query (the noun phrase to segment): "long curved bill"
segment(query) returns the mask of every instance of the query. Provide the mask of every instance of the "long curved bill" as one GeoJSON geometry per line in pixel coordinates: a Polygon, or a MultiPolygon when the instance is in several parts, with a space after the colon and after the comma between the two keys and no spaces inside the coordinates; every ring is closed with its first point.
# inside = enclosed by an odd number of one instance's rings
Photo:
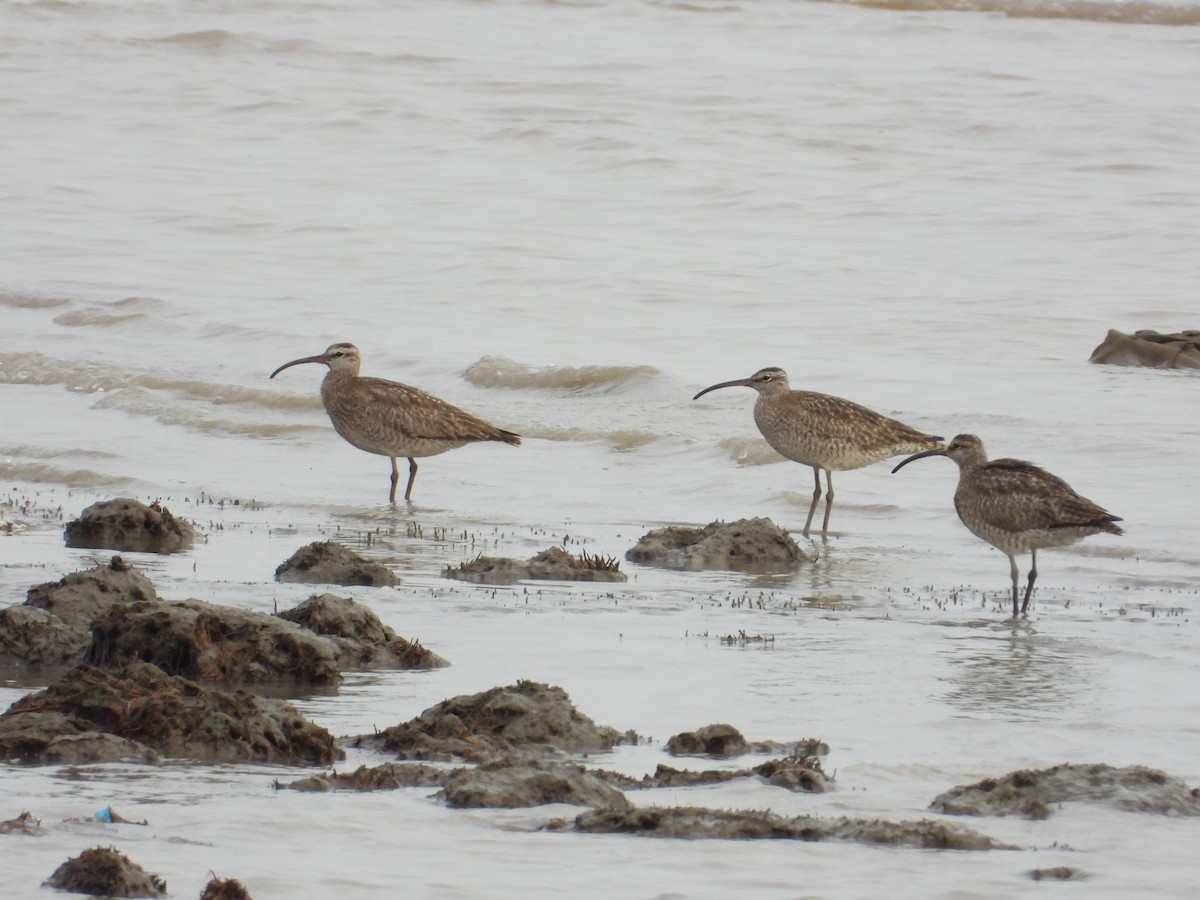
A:
{"type": "Polygon", "coordinates": [[[302,364],[311,363],[317,363],[328,364],[328,358],[326,354],[317,355],[298,359],[285,363],[272,372],[269,377],[272,379],[282,371],[290,367],[302,364]]]}
{"type": "Polygon", "coordinates": [[[892,469],[892,475],[909,463],[919,459],[937,455],[946,456],[946,449],[931,449],[914,454],[908,457],[903,460],[892,469]]]}
{"type": "Polygon", "coordinates": [[[698,399],[702,396],[712,391],[719,389],[738,386],[751,386],[751,379],[739,379],[715,384],[704,389],[695,395],[692,400],[698,399]]]}

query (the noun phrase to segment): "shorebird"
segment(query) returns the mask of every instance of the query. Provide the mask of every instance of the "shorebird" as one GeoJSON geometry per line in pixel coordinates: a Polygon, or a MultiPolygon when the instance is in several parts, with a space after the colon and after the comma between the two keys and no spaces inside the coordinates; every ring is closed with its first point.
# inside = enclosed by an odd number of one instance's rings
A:
{"type": "Polygon", "coordinates": [[[324,353],[287,362],[272,372],[271,379],[288,367],[309,363],[320,363],[329,367],[321,385],[322,402],[337,433],[354,446],[367,452],[390,457],[392,466],[389,500],[394,505],[399,477],[397,457],[407,457],[410,469],[404,500],[409,501],[418,466],[414,458],[436,455],[472,442],[497,441],[519,446],[520,435],[499,428],[422,390],[393,381],[359,375],[361,360],[360,352],[352,343],[331,344],[324,353]]]}
{"type": "Polygon", "coordinates": [[[946,455],[959,466],[959,480],[954,497],[955,508],[961,521],[970,531],[1008,556],[1012,582],[1013,617],[1018,617],[1019,576],[1015,555],[1028,550],[1031,555],[1031,566],[1019,613],[1025,615],[1037,574],[1036,553],[1038,549],[1065,546],[1097,533],[1124,534],[1123,529],[1114,524],[1122,520],[1074,491],[1064,480],[1029,462],[1007,458],[989,461],[982,441],[973,434],[959,434],[943,449],[932,449],[909,456],[893,469],[893,473],[914,460],[935,455],[946,455]]]}
{"type": "Polygon", "coordinates": [[[784,457],[813,468],[815,487],[803,534],[807,538],[822,491],[820,472],[825,471],[827,490],[821,535],[827,535],[834,495],[831,476],[832,471],[852,470],[900,454],[941,447],[941,437],[922,433],[900,422],[845,399],[814,392],[790,390],[787,373],[779,367],[766,367],[748,378],[715,384],[697,393],[694,400],[714,390],[737,386],[751,387],[759,393],[753,411],[756,425],[769,444],[784,457]]]}

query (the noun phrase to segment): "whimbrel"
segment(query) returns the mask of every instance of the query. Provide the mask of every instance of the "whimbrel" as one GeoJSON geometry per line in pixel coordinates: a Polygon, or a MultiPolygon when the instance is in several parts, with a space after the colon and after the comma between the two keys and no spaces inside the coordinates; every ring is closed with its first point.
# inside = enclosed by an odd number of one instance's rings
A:
{"type": "Polygon", "coordinates": [[[330,368],[321,385],[322,402],[337,433],[354,446],[371,453],[390,457],[392,466],[389,501],[394,504],[399,476],[397,457],[407,457],[410,470],[404,499],[409,502],[418,467],[415,458],[436,455],[472,442],[495,441],[520,445],[518,434],[498,428],[475,416],[419,389],[393,381],[359,375],[361,360],[359,351],[352,343],[333,343],[321,354],[294,360],[280,366],[270,375],[271,379],[288,367],[306,363],[322,363],[330,368]]]}
{"type": "Polygon", "coordinates": [[[973,434],[959,434],[943,449],[931,449],[910,456],[896,466],[893,473],[916,459],[937,455],[947,456],[958,465],[960,475],[953,501],[959,517],[970,531],[1008,556],[1012,582],[1013,617],[1018,616],[1019,576],[1015,555],[1028,550],[1031,554],[1031,566],[1019,613],[1025,615],[1037,575],[1036,554],[1038,549],[1064,546],[1101,532],[1117,535],[1125,533],[1115,522],[1123,521],[1074,491],[1064,480],[1029,462],[1008,458],[989,461],[982,441],[973,434]]]}
{"type": "Polygon", "coordinates": [[[695,394],[694,400],[713,390],[737,386],[754,388],[759,395],[754,408],[755,422],[767,442],[784,457],[813,468],[815,487],[803,534],[807,538],[822,491],[820,473],[825,470],[827,490],[825,510],[821,534],[826,537],[834,498],[831,476],[832,471],[852,470],[900,454],[940,447],[941,437],[922,433],[900,422],[842,398],[814,392],[790,390],[787,373],[779,367],[767,367],[747,378],[715,384],[695,394]]]}

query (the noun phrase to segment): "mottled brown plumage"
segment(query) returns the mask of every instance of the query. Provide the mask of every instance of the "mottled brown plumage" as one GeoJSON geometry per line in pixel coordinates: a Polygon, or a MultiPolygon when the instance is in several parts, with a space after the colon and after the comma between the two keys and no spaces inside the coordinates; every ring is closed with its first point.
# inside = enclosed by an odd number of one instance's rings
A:
{"type": "Polygon", "coordinates": [[[418,466],[414,458],[435,455],[473,442],[498,441],[519,446],[521,438],[515,433],[498,428],[475,416],[417,388],[384,379],[358,376],[361,360],[358,349],[350,343],[335,343],[320,355],[293,360],[275,369],[270,378],[289,367],[306,363],[321,363],[330,367],[321,384],[322,402],[337,433],[353,445],[368,452],[389,457],[392,464],[390,502],[394,503],[399,477],[397,457],[406,457],[411,467],[404,500],[409,501],[418,466]]]}
{"type": "Polygon", "coordinates": [[[1026,613],[1037,572],[1036,550],[1068,545],[1096,533],[1124,534],[1116,523],[1122,520],[1074,491],[1064,480],[1029,462],[1006,458],[989,462],[982,441],[976,435],[960,434],[944,449],[932,449],[910,456],[895,467],[894,472],[914,460],[935,455],[946,455],[958,465],[961,474],[953,500],[959,517],[969,530],[1008,556],[1012,581],[1013,616],[1026,613]],[[1032,560],[1023,601],[1018,608],[1019,576],[1015,554],[1030,551],[1032,560]]]}
{"type": "Polygon", "coordinates": [[[791,390],[786,372],[778,367],[767,367],[748,378],[715,384],[699,392],[693,400],[711,391],[732,386],[748,386],[759,392],[754,409],[755,422],[768,443],[783,456],[813,468],[815,487],[803,534],[808,536],[817,505],[822,495],[820,472],[825,470],[827,490],[822,536],[827,535],[834,495],[830,472],[855,469],[900,454],[940,447],[941,437],[922,433],[900,422],[845,399],[815,392],[791,390]]]}

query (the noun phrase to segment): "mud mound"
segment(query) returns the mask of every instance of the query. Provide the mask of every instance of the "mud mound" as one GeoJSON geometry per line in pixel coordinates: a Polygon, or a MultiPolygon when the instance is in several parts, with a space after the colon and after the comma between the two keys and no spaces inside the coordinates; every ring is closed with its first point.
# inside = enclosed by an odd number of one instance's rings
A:
{"type": "Polygon", "coordinates": [[[384,565],[369,561],[335,541],[313,542],[299,549],[287,560],[278,566],[275,572],[275,581],[289,583],[332,584],[346,586],[392,586],[399,583],[399,579],[384,565]]]}
{"type": "Polygon", "coordinates": [[[477,767],[456,769],[447,776],[441,795],[452,808],[524,808],[556,803],[602,808],[611,806],[624,807],[628,804],[623,794],[600,778],[577,765],[553,761],[522,759],[500,759],[477,767]]]}
{"type": "Polygon", "coordinates": [[[701,528],[670,526],[648,532],[624,555],[631,562],[685,570],[716,569],[759,572],[792,571],[809,559],[788,533],[767,518],[740,519],[733,523],[713,522],[701,528]]]}
{"type": "Polygon", "coordinates": [[[758,777],[770,784],[795,792],[824,793],[828,788],[828,781],[819,759],[809,756],[791,756],[786,758],[770,760],[754,767],[735,770],[681,770],[662,764],[657,765],[655,772],[636,779],[622,773],[603,770],[592,770],[593,775],[622,790],[635,790],[684,787],[719,784],[743,778],[758,777]]]}
{"type": "Polygon", "coordinates": [[[666,751],[673,756],[703,756],[717,758],[728,758],[748,753],[785,753],[791,756],[815,757],[829,754],[829,747],[824,742],[814,739],[791,742],[765,741],[748,742],[736,728],[727,724],[719,723],[702,727],[696,731],[682,732],[671,737],[665,746],[666,751]]]}
{"type": "Polygon", "coordinates": [[[285,784],[275,783],[276,789],[289,789],[307,792],[326,792],[334,790],[352,790],[362,792],[397,789],[403,787],[441,787],[452,770],[418,763],[401,764],[386,763],[375,767],[361,766],[352,773],[339,773],[335,771],[312,776],[285,784]]]}
{"type": "Polygon", "coordinates": [[[522,562],[508,558],[478,557],[470,562],[460,563],[457,567],[449,566],[442,573],[447,577],[479,584],[503,585],[525,580],[545,580],[595,582],[626,582],[628,577],[619,571],[619,562],[611,557],[592,556],[585,551],[576,557],[561,547],[551,547],[522,562]]]}
{"type": "Polygon", "coordinates": [[[1200,369],[1200,330],[1190,330],[1169,334],[1161,334],[1152,330],[1140,330],[1131,335],[1110,329],[1105,340],[1094,349],[1090,358],[1092,363],[1163,368],[1177,368],[1200,369]]]}
{"type": "Polygon", "coordinates": [[[700,755],[716,757],[731,757],[743,754],[747,751],[747,743],[741,733],[729,724],[713,724],[695,731],[678,733],[669,739],[665,748],[668,753],[675,756],[684,755],[700,755]]]}
{"type": "Polygon", "coordinates": [[[79,518],[68,523],[65,529],[65,543],[70,547],[89,549],[107,549],[165,554],[176,552],[190,547],[194,539],[194,529],[186,522],[175,518],[168,509],[156,502],[149,506],[131,498],[118,498],[111,500],[98,502],[84,509],[79,518]]]}
{"type": "Polygon", "coordinates": [[[495,688],[477,694],[454,697],[427,709],[413,720],[387,729],[375,735],[365,735],[358,738],[358,744],[379,745],[405,759],[486,761],[513,753],[536,755],[577,754],[607,751],[620,742],[637,740],[635,735],[618,733],[615,729],[599,726],[572,705],[566,692],[560,688],[532,681],[519,681],[515,685],[495,688]]]}
{"type": "Polygon", "coordinates": [[[1081,880],[1086,877],[1083,872],[1072,867],[1062,866],[1058,867],[1042,868],[1031,870],[1028,874],[1033,881],[1052,880],[1056,881],[1081,880]]]}
{"type": "Polygon", "coordinates": [[[767,811],[736,811],[686,807],[609,808],[586,811],[575,819],[572,826],[562,822],[551,823],[555,830],[571,828],[579,832],[629,834],[668,838],[771,839],[850,842],[930,849],[980,850],[1017,848],[999,843],[975,831],[928,820],[892,822],[846,818],[823,819],[805,816],[786,818],[767,811]]]}
{"type": "Polygon", "coordinates": [[[192,681],[168,675],[152,664],[135,660],[121,671],[110,672],[89,666],[74,668],[45,690],[22,697],[0,716],[0,758],[30,762],[67,761],[63,752],[71,738],[101,734],[132,742],[144,759],[152,750],[167,756],[201,759],[207,761],[244,761],[292,764],[331,764],[340,754],[330,733],[308,722],[286,701],[259,697],[242,690],[230,692],[208,689],[192,681]]]}
{"type": "Polygon", "coordinates": [[[213,876],[204,889],[198,900],[252,900],[251,896],[246,888],[237,879],[221,879],[213,876]]]}
{"type": "Polygon", "coordinates": [[[116,604],[159,600],[150,580],[116,555],[108,565],[70,574],[58,581],[34,586],[28,590],[25,604],[0,610],[0,665],[18,664],[31,669],[63,669],[82,662],[91,641],[91,624],[116,604]]]}
{"type": "Polygon", "coordinates": [[[956,787],[941,794],[932,801],[931,808],[940,812],[957,815],[1020,815],[1030,818],[1047,818],[1056,804],[1075,801],[1099,802],[1120,810],[1180,816],[1200,816],[1200,789],[1189,788],[1185,783],[1160,771],[1140,766],[1117,768],[1104,764],[1064,764],[1043,770],[1019,770],[997,779],[986,779],[975,784],[956,787]]]}
{"type": "Polygon", "coordinates": [[[116,604],[160,600],[151,581],[142,573],[119,556],[113,556],[108,564],[69,574],[57,582],[50,582],[34,586],[28,590],[25,605],[46,610],[68,625],[89,629],[94,621],[116,604]]]}
{"type": "Polygon", "coordinates": [[[82,661],[91,638],[90,632],[84,628],[70,626],[44,610],[22,605],[17,605],[0,610],[0,666],[18,666],[36,670],[45,669],[54,670],[68,667],[82,661]]]}
{"type": "Polygon", "coordinates": [[[113,848],[93,848],[84,851],[77,857],[72,858],[61,864],[44,884],[62,891],[96,896],[129,898],[160,897],[167,896],[166,882],[158,876],[149,873],[113,848]]]}
{"type": "Polygon", "coordinates": [[[338,649],[337,664],[342,670],[380,668],[425,669],[449,666],[446,660],[416,642],[408,641],[382,622],[370,608],[351,599],[327,593],[313,596],[290,610],[279,612],[277,616],[332,640],[338,649]]]}
{"type": "Polygon", "coordinates": [[[89,664],[108,668],[119,667],[134,659],[151,662],[168,674],[227,684],[254,682],[286,681],[308,684],[334,684],[340,679],[335,643],[294,624],[263,613],[191,600],[178,603],[157,602],[116,605],[93,626],[92,642],[85,659],[89,664]]]}

